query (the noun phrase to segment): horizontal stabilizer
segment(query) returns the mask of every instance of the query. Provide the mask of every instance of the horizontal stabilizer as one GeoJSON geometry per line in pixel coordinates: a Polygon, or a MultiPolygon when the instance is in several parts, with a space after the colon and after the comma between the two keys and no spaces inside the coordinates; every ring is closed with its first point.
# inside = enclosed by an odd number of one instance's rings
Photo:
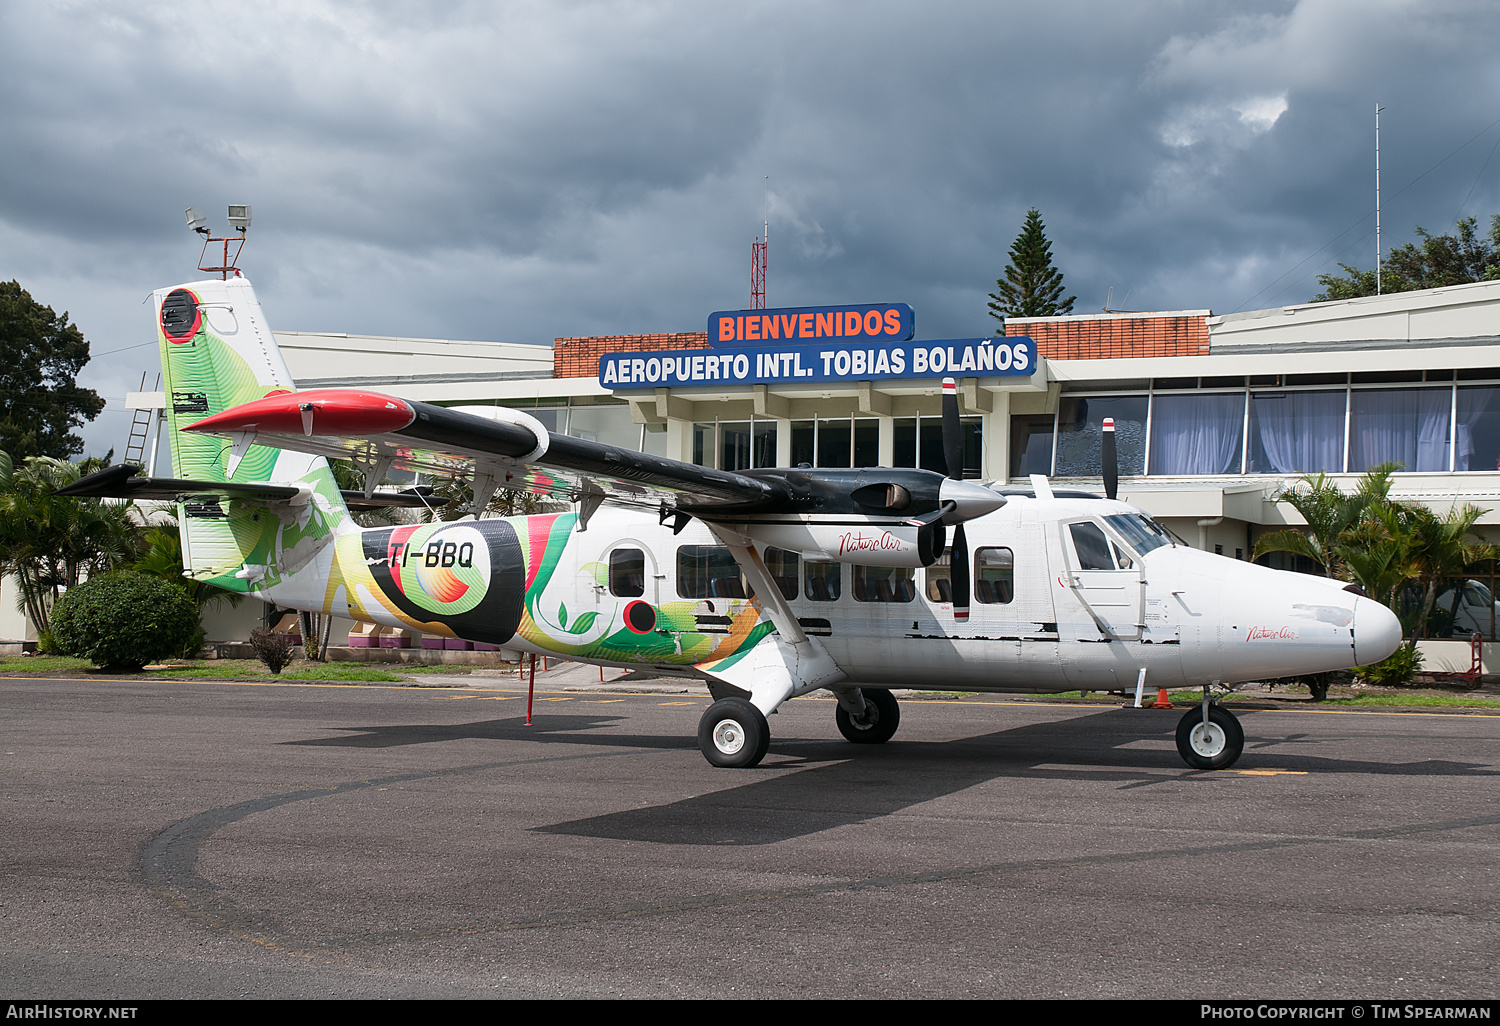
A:
{"type": "Polygon", "coordinates": [[[139,477],[140,467],[122,464],[86,476],[71,485],[57,491],[58,495],[77,497],[104,497],[137,500],[183,501],[189,498],[208,497],[289,501],[309,493],[307,486],[253,482],[244,483],[166,478],[139,477]]]}

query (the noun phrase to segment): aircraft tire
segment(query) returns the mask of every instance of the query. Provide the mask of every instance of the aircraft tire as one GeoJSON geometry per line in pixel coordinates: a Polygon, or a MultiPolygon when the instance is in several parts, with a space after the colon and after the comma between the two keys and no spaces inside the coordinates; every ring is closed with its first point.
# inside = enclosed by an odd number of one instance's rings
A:
{"type": "Polygon", "coordinates": [[[867,705],[873,708],[870,722],[862,725],[855,722],[841,706],[835,707],[836,722],[841,733],[849,742],[860,744],[879,744],[889,740],[896,734],[900,721],[900,708],[897,699],[886,689],[862,688],[862,692],[867,705]]]}
{"type": "Polygon", "coordinates": [[[759,764],[768,750],[770,734],[765,716],[751,702],[738,698],[727,698],[713,703],[705,712],[700,720],[698,738],[701,751],[712,765],[725,768],[750,768],[759,764]]]}
{"type": "Polygon", "coordinates": [[[1176,731],[1176,742],[1179,753],[1189,766],[1202,770],[1217,770],[1229,767],[1238,759],[1244,748],[1244,735],[1240,723],[1233,714],[1216,704],[1211,704],[1209,711],[1209,728],[1205,734],[1201,707],[1195,705],[1181,718],[1176,731]]]}

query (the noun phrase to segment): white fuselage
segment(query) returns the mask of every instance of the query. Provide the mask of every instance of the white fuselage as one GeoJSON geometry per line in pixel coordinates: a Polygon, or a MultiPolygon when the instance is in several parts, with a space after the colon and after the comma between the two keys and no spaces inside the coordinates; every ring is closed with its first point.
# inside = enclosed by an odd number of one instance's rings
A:
{"type": "MultiPolygon", "coordinates": [[[[1157,539],[1142,545],[1108,517],[1145,518],[1138,509],[1116,501],[1015,496],[1001,509],[966,524],[975,576],[993,579],[975,586],[968,622],[957,622],[938,582],[948,571],[946,565],[904,572],[911,578],[856,589],[856,566],[798,560],[790,607],[804,628],[843,669],[850,684],[937,690],[1047,691],[1133,689],[1143,668],[1148,687],[1176,687],[1285,677],[1344,668],[1384,659],[1400,641],[1399,623],[1384,606],[1345,590],[1341,582],[1264,568],[1157,539]],[[1109,562],[1085,544],[1103,534],[1109,562]]],[[[681,550],[692,548],[701,561],[704,547],[720,544],[707,527],[695,520],[676,536],[653,515],[611,508],[594,516],[586,532],[574,532],[546,597],[578,612],[622,607],[637,597],[653,604],[695,601],[701,630],[745,608],[722,572],[682,571],[681,550]],[[626,548],[644,554],[644,595],[632,592],[639,582],[616,589],[587,572],[626,548]]],[[[516,649],[545,652],[519,642],[516,649]]]]}

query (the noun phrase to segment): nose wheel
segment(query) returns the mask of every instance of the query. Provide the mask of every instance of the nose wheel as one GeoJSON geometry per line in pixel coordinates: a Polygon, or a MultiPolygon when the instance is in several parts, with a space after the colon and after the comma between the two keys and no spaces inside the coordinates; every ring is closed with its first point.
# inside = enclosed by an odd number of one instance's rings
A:
{"type": "Polygon", "coordinates": [[[1203,770],[1214,770],[1227,768],[1235,762],[1243,751],[1244,737],[1242,727],[1234,715],[1216,704],[1208,704],[1206,721],[1201,707],[1193,707],[1179,722],[1176,732],[1176,742],[1179,753],[1189,766],[1203,770]]]}

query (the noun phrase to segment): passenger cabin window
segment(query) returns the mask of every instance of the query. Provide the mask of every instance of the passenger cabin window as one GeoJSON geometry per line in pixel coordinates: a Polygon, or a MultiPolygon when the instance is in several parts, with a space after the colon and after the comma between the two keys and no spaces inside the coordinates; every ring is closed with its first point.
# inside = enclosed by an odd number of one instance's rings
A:
{"type": "Polygon", "coordinates": [[[763,559],[770,574],[784,598],[789,601],[796,599],[798,592],[798,579],[799,557],[796,553],[770,546],[764,552],[763,559]]]}
{"type": "Polygon", "coordinates": [[[810,561],[806,562],[806,597],[813,601],[828,602],[835,601],[841,596],[841,564],[837,562],[810,561]]]}
{"type": "Polygon", "coordinates": [[[1001,547],[987,547],[976,550],[974,563],[976,575],[974,597],[977,602],[985,604],[1009,604],[1014,598],[1013,559],[1012,549],[1001,547]]]}
{"type": "Polygon", "coordinates": [[[618,597],[633,598],[644,596],[645,586],[645,560],[643,551],[636,548],[619,548],[610,553],[608,565],[610,593],[618,597]]]}
{"type": "Polygon", "coordinates": [[[879,567],[855,565],[853,569],[853,595],[857,602],[911,602],[915,599],[914,572],[911,568],[879,567]]]}
{"type": "Polygon", "coordinates": [[[754,594],[727,546],[689,545],[677,549],[677,590],[680,597],[699,599],[746,599],[754,594]]]}
{"type": "Polygon", "coordinates": [[[951,556],[946,554],[925,569],[925,592],[929,601],[941,604],[952,603],[951,570],[951,556]]]}

